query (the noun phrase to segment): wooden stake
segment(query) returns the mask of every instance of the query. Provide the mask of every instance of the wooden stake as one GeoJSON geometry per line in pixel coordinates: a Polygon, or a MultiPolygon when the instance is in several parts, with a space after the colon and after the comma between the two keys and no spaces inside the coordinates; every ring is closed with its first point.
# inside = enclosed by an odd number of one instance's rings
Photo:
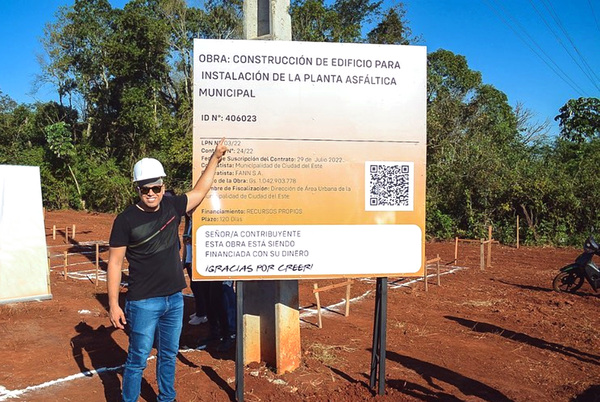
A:
{"type": "Polygon", "coordinates": [[[96,243],[96,250],[95,248],[96,256],[96,271],[95,284],[96,288],[98,286],[99,278],[99,243],[96,243]]]}
{"type": "Polygon", "coordinates": [[[519,228],[520,230],[519,225],[519,215],[517,215],[516,222],[516,248],[519,249],[519,228]]]}
{"type": "Polygon", "coordinates": [[[65,243],[68,243],[69,239],[69,230],[68,225],[65,229],[65,243]]]}
{"type": "Polygon", "coordinates": [[[68,268],[68,252],[66,251],[64,251],[64,266],[63,271],[65,281],[67,278],[68,268]]]}
{"type": "Polygon", "coordinates": [[[317,306],[318,324],[319,328],[322,328],[321,306],[320,302],[320,298],[318,290],[318,286],[317,283],[314,283],[314,293],[316,298],[317,306]]]}
{"type": "Polygon", "coordinates": [[[349,310],[350,294],[352,279],[348,279],[345,281],[340,283],[328,285],[321,288],[319,288],[317,283],[314,283],[313,288],[313,293],[315,296],[317,303],[319,322],[319,328],[322,328],[322,323],[320,303],[320,297],[319,293],[323,291],[329,290],[345,286],[346,288],[346,293],[345,316],[349,316],[349,310]]]}
{"type": "Polygon", "coordinates": [[[348,280],[348,283],[346,289],[346,301],[345,316],[347,317],[349,316],[350,302],[350,296],[351,284],[351,280],[348,280]]]}
{"type": "Polygon", "coordinates": [[[455,246],[454,261],[455,265],[457,263],[458,255],[458,244],[459,238],[457,237],[455,237],[455,246]]]}
{"type": "Polygon", "coordinates": [[[480,240],[480,270],[485,270],[485,263],[484,258],[485,260],[484,245],[484,240],[482,237],[480,240]]]}
{"type": "Polygon", "coordinates": [[[438,253],[436,258],[437,260],[437,285],[440,286],[440,258],[438,253]]]}
{"type": "Polygon", "coordinates": [[[53,225],[53,228],[52,237],[54,241],[56,238],[56,225],[53,225]]]}
{"type": "Polygon", "coordinates": [[[487,263],[486,267],[489,268],[491,267],[491,263],[492,249],[491,250],[492,242],[492,227],[491,224],[488,228],[488,242],[489,240],[488,246],[488,250],[487,263]]]}
{"type": "Polygon", "coordinates": [[[75,239],[76,226],[74,223],[72,226],[72,239],[75,239]]]}
{"type": "Polygon", "coordinates": [[[428,291],[427,273],[427,263],[426,261],[424,268],[424,272],[423,276],[425,291],[428,291]]]}

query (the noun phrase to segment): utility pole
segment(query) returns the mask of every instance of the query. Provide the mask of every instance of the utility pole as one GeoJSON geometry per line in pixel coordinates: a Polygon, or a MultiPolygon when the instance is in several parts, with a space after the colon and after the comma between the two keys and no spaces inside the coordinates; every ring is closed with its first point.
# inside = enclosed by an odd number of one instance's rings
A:
{"type": "MultiPolygon", "coordinates": [[[[244,364],[263,361],[273,366],[279,374],[299,368],[301,354],[300,339],[298,280],[261,280],[259,281],[244,281],[243,325],[244,364]]],[[[284,40],[291,41],[291,19],[289,13],[289,0],[244,0],[244,39],[253,40],[284,40]]]]}

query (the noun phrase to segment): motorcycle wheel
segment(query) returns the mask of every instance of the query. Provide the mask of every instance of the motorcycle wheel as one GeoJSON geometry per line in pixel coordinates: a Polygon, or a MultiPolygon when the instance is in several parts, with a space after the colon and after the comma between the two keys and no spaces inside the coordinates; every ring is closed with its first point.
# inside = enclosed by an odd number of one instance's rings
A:
{"type": "Polygon", "coordinates": [[[554,278],[553,283],[553,289],[558,292],[562,292],[573,293],[577,291],[583,285],[584,279],[582,275],[577,272],[571,271],[566,272],[561,272],[554,278]]]}

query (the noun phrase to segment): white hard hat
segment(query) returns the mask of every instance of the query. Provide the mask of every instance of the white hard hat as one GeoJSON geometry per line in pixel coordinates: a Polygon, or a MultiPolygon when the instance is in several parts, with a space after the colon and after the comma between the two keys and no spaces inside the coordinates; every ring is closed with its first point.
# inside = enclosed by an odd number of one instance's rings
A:
{"type": "Polygon", "coordinates": [[[138,182],[150,179],[164,177],[166,176],[164,169],[161,163],[157,160],[153,158],[143,158],[134,165],[133,172],[133,181],[138,182]]]}

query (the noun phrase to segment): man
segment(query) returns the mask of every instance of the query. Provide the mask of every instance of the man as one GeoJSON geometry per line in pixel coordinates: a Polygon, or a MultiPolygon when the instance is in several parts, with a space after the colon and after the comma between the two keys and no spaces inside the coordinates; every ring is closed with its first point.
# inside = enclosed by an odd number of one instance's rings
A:
{"type": "Polygon", "coordinates": [[[204,171],[192,190],[181,196],[164,197],[163,179],[166,175],[161,163],[155,159],[145,158],[135,164],[133,178],[140,198],[139,202],[129,207],[115,218],[111,234],[107,275],[110,322],[117,328],[124,329],[127,324],[129,331],[129,347],[123,375],[122,396],[123,401],[137,401],[140,393],[142,376],[149,355],[154,344],[157,350],[157,381],[159,389],[158,401],[173,401],[176,396],[174,386],[175,368],[183,317],[183,297],[181,292],[186,286],[179,253],[178,227],[182,216],[198,206],[210,190],[218,163],[227,150],[223,138],[215,149],[204,171]],[[119,305],[119,298],[122,264],[126,256],[129,263],[129,279],[124,312],[119,305]]]}

